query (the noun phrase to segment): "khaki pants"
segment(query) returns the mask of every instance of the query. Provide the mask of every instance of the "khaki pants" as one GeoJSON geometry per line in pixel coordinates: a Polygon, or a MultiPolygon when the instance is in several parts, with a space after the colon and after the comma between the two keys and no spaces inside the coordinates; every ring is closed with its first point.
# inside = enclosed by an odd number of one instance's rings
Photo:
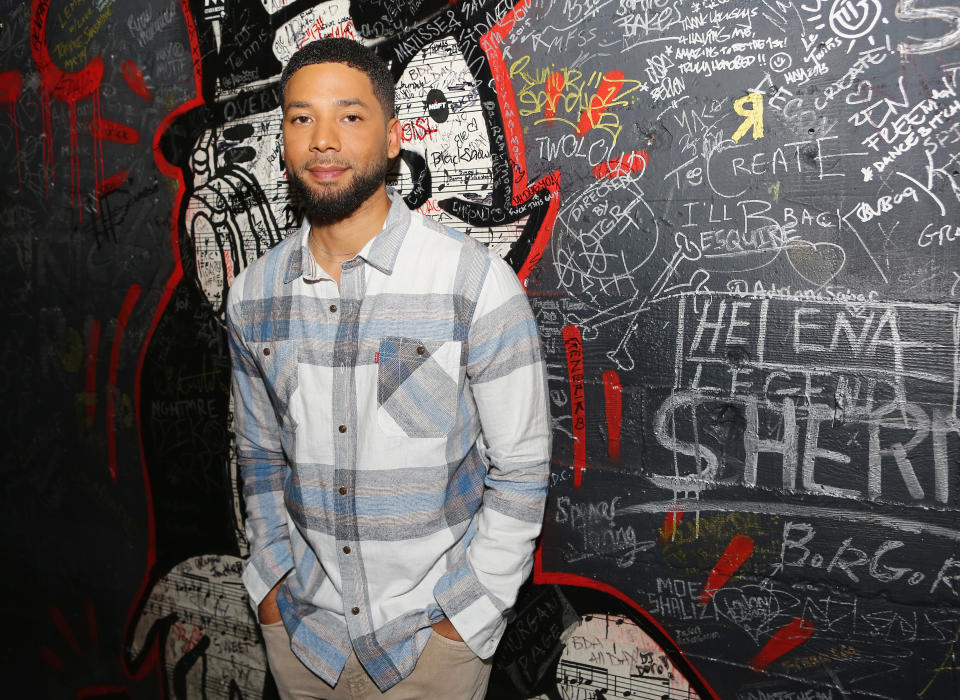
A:
{"type": "Polygon", "coordinates": [[[431,636],[412,673],[385,692],[381,692],[360,664],[355,653],[351,653],[335,687],[330,686],[303,665],[291,650],[289,637],[282,622],[261,626],[270,670],[283,700],[480,700],[484,698],[491,669],[491,660],[481,660],[464,643],[446,638],[434,632],[431,636]]]}

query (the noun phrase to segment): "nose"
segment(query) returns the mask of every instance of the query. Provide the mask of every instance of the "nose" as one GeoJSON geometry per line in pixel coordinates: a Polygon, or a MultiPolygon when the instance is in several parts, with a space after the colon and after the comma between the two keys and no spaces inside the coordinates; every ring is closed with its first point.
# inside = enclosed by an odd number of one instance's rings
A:
{"type": "Polygon", "coordinates": [[[316,119],[311,133],[310,150],[319,152],[323,152],[328,150],[339,151],[340,147],[340,143],[339,134],[334,121],[326,119],[316,119]]]}

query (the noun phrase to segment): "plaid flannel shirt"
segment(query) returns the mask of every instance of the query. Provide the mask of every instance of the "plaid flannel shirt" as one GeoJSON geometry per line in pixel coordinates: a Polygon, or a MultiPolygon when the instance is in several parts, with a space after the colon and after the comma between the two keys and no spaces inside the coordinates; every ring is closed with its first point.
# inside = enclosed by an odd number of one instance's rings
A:
{"type": "Polygon", "coordinates": [[[324,681],[335,684],[352,648],[379,688],[387,689],[411,673],[435,623],[446,616],[478,657],[491,657],[502,635],[521,583],[529,574],[546,498],[551,437],[544,361],[538,333],[524,290],[507,264],[469,237],[409,211],[394,193],[384,228],[356,257],[343,264],[339,290],[308,252],[309,223],[243,271],[230,289],[227,310],[237,442],[251,553],[242,576],[254,609],[284,575],[277,602],[295,654],[324,681]]]}

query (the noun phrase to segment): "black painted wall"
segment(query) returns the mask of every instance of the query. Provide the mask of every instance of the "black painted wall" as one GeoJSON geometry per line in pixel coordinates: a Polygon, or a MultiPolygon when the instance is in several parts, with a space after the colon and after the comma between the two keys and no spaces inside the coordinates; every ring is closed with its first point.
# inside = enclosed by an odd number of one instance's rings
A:
{"type": "Polygon", "coordinates": [[[960,529],[957,525],[960,233],[960,5],[943,0],[644,0],[393,2],[286,0],[5,0],[0,3],[0,95],[3,437],[1,522],[4,539],[5,696],[55,698],[275,698],[238,574],[246,550],[233,456],[222,302],[233,276],[296,226],[285,200],[276,79],[285,59],[302,43],[331,34],[369,42],[390,64],[396,79],[405,147],[391,180],[411,205],[482,240],[510,262],[528,289],[549,357],[555,436],[551,491],[537,566],[497,657],[490,698],[954,698],[960,694],[956,655],[960,631],[960,529]]]}

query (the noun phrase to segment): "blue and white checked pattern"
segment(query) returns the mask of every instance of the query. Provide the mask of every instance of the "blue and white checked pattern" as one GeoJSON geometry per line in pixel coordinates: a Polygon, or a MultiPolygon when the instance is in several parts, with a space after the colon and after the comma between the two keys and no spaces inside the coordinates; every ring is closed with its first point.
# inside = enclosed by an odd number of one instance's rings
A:
{"type": "Polygon", "coordinates": [[[251,553],[242,577],[255,607],[284,576],[277,600],[295,654],[322,679],[334,685],[352,648],[379,688],[386,690],[411,672],[431,633],[431,624],[446,616],[475,653],[484,658],[494,654],[520,585],[530,572],[547,490],[550,438],[545,369],[538,333],[524,290],[508,265],[475,241],[412,212],[391,192],[393,202],[383,230],[342,267],[340,290],[315,262],[307,249],[309,224],[244,270],[232,285],[227,305],[238,450],[251,553]]]}

